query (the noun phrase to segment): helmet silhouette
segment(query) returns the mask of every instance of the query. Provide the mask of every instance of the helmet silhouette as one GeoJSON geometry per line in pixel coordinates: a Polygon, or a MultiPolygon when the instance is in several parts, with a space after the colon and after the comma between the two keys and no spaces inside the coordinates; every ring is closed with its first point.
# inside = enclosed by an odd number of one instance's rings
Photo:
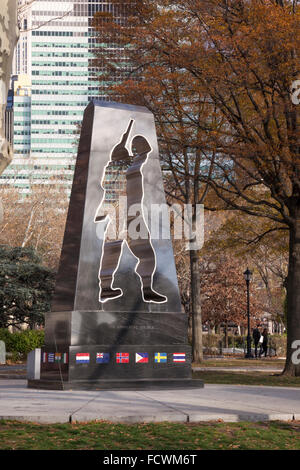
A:
{"type": "Polygon", "coordinates": [[[134,137],[132,141],[132,153],[140,155],[148,153],[152,150],[149,143],[148,142],[143,136],[139,135],[135,137],[134,137]]]}

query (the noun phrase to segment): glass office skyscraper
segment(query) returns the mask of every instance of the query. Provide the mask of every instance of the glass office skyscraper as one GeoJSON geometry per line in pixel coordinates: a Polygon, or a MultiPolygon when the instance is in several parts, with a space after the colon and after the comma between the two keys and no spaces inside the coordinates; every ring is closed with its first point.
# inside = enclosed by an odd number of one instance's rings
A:
{"type": "MultiPolygon", "coordinates": [[[[89,27],[88,16],[89,10],[87,1],[40,1],[34,3],[32,10],[31,21],[32,36],[31,47],[32,100],[31,109],[31,156],[35,161],[35,165],[37,180],[45,179],[50,180],[65,179],[71,181],[73,174],[74,158],[76,154],[76,129],[81,121],[84,110],[94,90],[89,90],[89,27]]],[[[103,2],[92,2],[96,5],[103,2]]]]}
{"type": "MultiPolygon", "coordinates": [[[[1,181],[7,182],[9,175],[30,167],[30,181],[23,178],[19,187],[23,187],[25,193],[32,184],[64,182],[70,187],[72,180],[78,141],[78,127],[82,119],[83,112],[90,99],[97,97],[99,88],[92,65],[92,50],[95,45],[91,24],[94,13],[98,11],[111,11],[111,2],[87,0],[35,0],[26,14],[26,39],[27,67],[29,79],[31,83],[30,114],[31,118],[30,137],[30,151],[23,155],[17,154],[15,159],[2,176],[1,181]]],[[[24,127],[24,136],[22,128],[21,116],[18,116],[18,124],[14,139],[19,149],[23,137],[28,148],[28,121],[24,127]]],[[[16,54],[16,70],[20,57],[20,48],[16,54]]],[[[25,104],[28,108],[28,99],[25,104]]]]}

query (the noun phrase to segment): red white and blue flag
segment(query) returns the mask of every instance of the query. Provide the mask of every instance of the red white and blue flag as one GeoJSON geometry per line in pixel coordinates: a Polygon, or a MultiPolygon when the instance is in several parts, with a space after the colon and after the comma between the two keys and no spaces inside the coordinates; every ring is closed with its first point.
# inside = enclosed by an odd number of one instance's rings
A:
{"type": "Polygon", "coordinates": [[[45,363],[49,362],[47,363],[59,362],[65,364],[69,363],[68,362],[68,353],[51,353],[43,352],[42,359],[44,364],[45,363]]]}
{"type": "Polygon", "coordinates": [[[116,353],[116,362],[119,363],[129,363],[129,353],[116,353]]]}
{"type": "Polygon", "coordinates": [[[146,363],[150,362],[148,360],[149,358],[148,353],[136,353],[135,358],[135,362],[138,363],[146,363]]]}
{"type": "Polygon", "coordinates": [[[173,353],[173,362],[186,362],[186,357],[185,353],[173,353]]]}
{"type": "Polygon", "coordinates": [[[90,361],[90,354],[88,353],[77,353],[76,356],[76,364],[80,364],[89,363],[90,361]]]}
{"type": "Polygon", "coordinates": [[[109,363],[110,359],[110,354],[108,353],[97,353],[96,356],[96,363],[109,363]]]}

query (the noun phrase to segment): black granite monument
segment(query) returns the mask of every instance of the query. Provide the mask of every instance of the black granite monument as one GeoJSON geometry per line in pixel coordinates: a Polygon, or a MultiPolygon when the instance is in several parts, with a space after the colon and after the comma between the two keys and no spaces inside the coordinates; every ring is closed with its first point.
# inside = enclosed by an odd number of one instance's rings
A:
{"type": "Polygon", "coordinates": [[[146,108],[115,103],[93,102],[86,108],[84,116],[56,287],[50,312],[46,315],[45,336],[45,345],[42,351],[40,380],[28,380],[28,386],[33,388],[64,389],[138,389],[203,386],[202,381],[191,379],[191,349],[187,341],[187,316],[182,311],[175,267],[172,245],[170,238],[152,236],[153,232],[162,234],[169,225],[169,218],[151,217],[152,212],[165,203],[165,198],[153,115],[146,108]],[[121,210],[120,201],[126,201],[126,207],[121,210]],[[115,236],[109,235],[109,230],[115,227],[115,236]],[[106,211],[109,204],[113,211],[106,211]]]}

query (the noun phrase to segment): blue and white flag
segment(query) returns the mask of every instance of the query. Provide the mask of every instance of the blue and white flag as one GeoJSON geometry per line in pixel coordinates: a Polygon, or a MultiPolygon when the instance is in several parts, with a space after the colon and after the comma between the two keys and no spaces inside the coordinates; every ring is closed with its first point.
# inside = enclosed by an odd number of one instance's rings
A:
{"type": "Polygon", "coordinates": [[[48,363],[54,363],[55,361],[55,353],[48,353],[48,363]]]}

